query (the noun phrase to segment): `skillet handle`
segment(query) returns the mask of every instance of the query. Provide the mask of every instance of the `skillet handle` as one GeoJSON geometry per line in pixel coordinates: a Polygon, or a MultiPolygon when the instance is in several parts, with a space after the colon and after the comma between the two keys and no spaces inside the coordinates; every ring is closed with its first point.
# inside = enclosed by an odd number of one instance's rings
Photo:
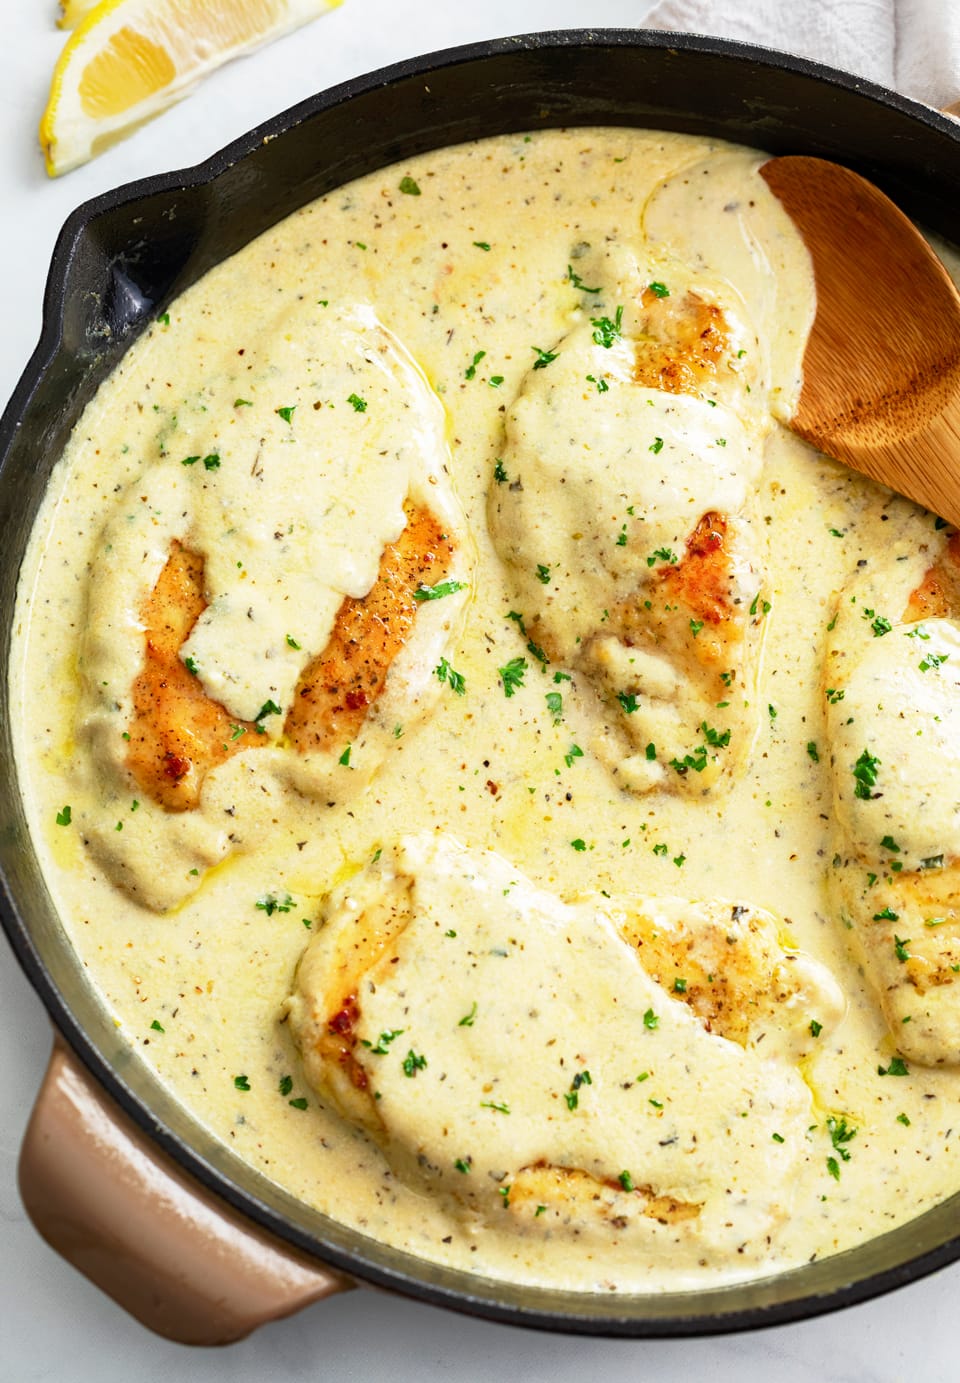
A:
{"type": "Polygon", "coordinates": [[[19,1164],[20,1193],[31,1221],[51,1246],[144,1325],[161,1335],[184,1344],[220,1345],[243,1338],[259,1325],[285,1316],[312,1302],[354,1285],[350,1280],[321,1267],[252,1224],[174,1165],[96,1084],[58,1036],[24,1139],[19,1164]]]}

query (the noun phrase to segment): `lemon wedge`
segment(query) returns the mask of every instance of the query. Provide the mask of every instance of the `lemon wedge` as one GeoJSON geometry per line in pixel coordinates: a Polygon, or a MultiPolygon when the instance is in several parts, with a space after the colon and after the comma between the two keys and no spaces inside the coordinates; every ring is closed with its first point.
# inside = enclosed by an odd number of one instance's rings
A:
{"type": "Polygon", "coordinates": [[[65,0],[64,23],[80,17],[54,71],[49,100],[39,128],[48,173],[55,177],[86,161],[183,97],[200,78],[228,61],[286,33],[338,5],[342,0],[102,0],[91,7],[88,0],[65,0]]]}

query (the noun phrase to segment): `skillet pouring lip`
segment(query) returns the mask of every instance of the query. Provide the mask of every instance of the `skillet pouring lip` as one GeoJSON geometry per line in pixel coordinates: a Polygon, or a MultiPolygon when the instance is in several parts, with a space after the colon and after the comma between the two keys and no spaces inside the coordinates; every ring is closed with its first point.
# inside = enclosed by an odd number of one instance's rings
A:
{"type": "MultiPolygon", "coordinates": [[[[943,182],[946,195],[960,191],[960,123],[894,92],[809,60],[737,42],[655,31],[614,29],[546,32],[482,42],[407,59],[320,92],[267,121],[194,166],[136,180],[86,201],[70,215],[58,236],[45,289],[41,336],[0,421],[0,497],[0,521],[12,536],[0,568],[0,644],[9,663],[13,595],[34,512],[56,454],[34,486],[33,511],[19,516],[11,462],[60,371],[67,380],[61,391],[60,433],[66,437],[95,386],[169,299],[230,252],[208,230],[223,204],[258,192],[273,150],[333,118],[356,110],[359,134],[373,108],[420,127],[412,146],[406,134],[349,152],[355,171],[322,183],[324,190],[409,156],[483,134],[481,97],[489,99],[489,134],[601,123],[706,133],[776,151],[842,156],[892,194],[909,196],[915,183],[943,182]],[[114,295],[107,304],[110,332],[97,351],[77,330],[78,301],[93,290],[84,278],[100,228],[124,215],[135,242],[138,209],[166,198],[198,207],[196,236],[184,261],[149,284],[138,283],[135,259],[110,259],[114,295]],[[730,90],[708,100],[698,85],[668,108],[615,91],[598,95],[575,70],[582,61],[591,72],[605,56],[621,76],[631,63],[681,79],[722,70],[730,90]],[[886,140],[890,150],[871,154],[868,134],[842,123],[854,109],[875,126],[873,146],[886,140]],[[449,96],[462,77],[466,104],[437,112],[441,97],[449,96]],[[797,101],[803,92],[821,103],[817,122],[797,101]],[[887,130],[902,131],[901,143],[887,141],[887,130]],[[531,89],[518,90],[518,77],[528,76],[531,89]],[[527,119],[509,120],[522,106],[527,119]]],[[[960,1236],[950,1224],[957,1196],[891,1232],[841,1254],[772,1276],[697,1291],[632,1295],[526,1287],[443,1267],[386,1246],[319,1214],[315,1233],[295,1222],[261,1193],[246,1189],[172,1128],[124,1078],[81,1021],[27,920],[27,879],[33,858],[13,761],[8,694],[0,707],[0,776],[4,805],[0,822],[0,916],[14,952],[65,1041],[96,1080],[151,1139],[209,1190],[280,1239],[350,1276],[441,1306],[514,1325],[591,1335],[653,1337],[717,1334],[787,1323],[852,1305],[928,1275],[960,1257],[960,1236]]],[[[321,193],[289,187],[264,214],[262,230],[321,193]]]]}

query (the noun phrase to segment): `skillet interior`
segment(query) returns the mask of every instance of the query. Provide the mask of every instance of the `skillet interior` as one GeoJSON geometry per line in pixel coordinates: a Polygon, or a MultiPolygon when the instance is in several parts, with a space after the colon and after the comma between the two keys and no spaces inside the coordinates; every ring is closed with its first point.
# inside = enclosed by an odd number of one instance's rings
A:
{"type": "MultiPolygon", "coordinates": [[[[147,322],[201,275],[276,221],[338,185],[409,155],[489,134],[566,125],[613,124],[710,134],[777,153],[802,152],[840,159],[873,179],[924,225],[949,237],[960,198],[960,126],[922,106],[813,64],[730,43],[633,31],[533,35],[461,49],[399,65],[321,94],[251,133],[195,169],[131,184],[80,207],[66,224],[57,245],[47,289],[42,339],[0,423],[0,647],[8,661],[18,569],[49,474],[82,408],[147,322]]],[[[240,1162],[170,1098],[133,1050],[118,1045],[114,1024],[88,987],[56,917],[28,837],[12,757],[7,692],[0,699],[0,856],[3,921],[18,957],[69,1044],[130,1115],[184,1166],[249,1217],[338,1268],[437,1303],[525,1325],[619,1335],[697,1334],[787,1321],[862,1300],[960,1257],[956,1225],[960,1196],[854,1250],[768,1279],[711,1291],[611,1297],[511,1286],[448,1270],[384,1246],[311,1211],[240,1162]]]]}

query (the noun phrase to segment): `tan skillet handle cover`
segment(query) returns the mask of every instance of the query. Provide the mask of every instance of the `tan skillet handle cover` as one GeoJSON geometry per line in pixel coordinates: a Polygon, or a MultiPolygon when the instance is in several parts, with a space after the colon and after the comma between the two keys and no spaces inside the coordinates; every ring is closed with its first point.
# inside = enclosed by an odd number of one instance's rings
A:
{"type": "Polygon", "coordinates": [[[58,1039],[24,1139],[19,1169],[21,1197],[36,1228],[59,1253],[148,1328],[180,1343],[210,1345],[236,1341],[261,1324],[287,1315],[316,1300],[353,1285],[350,1281],[323,1269],[254,1226],[180,1170],[127,1117],[58,1039]]]}

